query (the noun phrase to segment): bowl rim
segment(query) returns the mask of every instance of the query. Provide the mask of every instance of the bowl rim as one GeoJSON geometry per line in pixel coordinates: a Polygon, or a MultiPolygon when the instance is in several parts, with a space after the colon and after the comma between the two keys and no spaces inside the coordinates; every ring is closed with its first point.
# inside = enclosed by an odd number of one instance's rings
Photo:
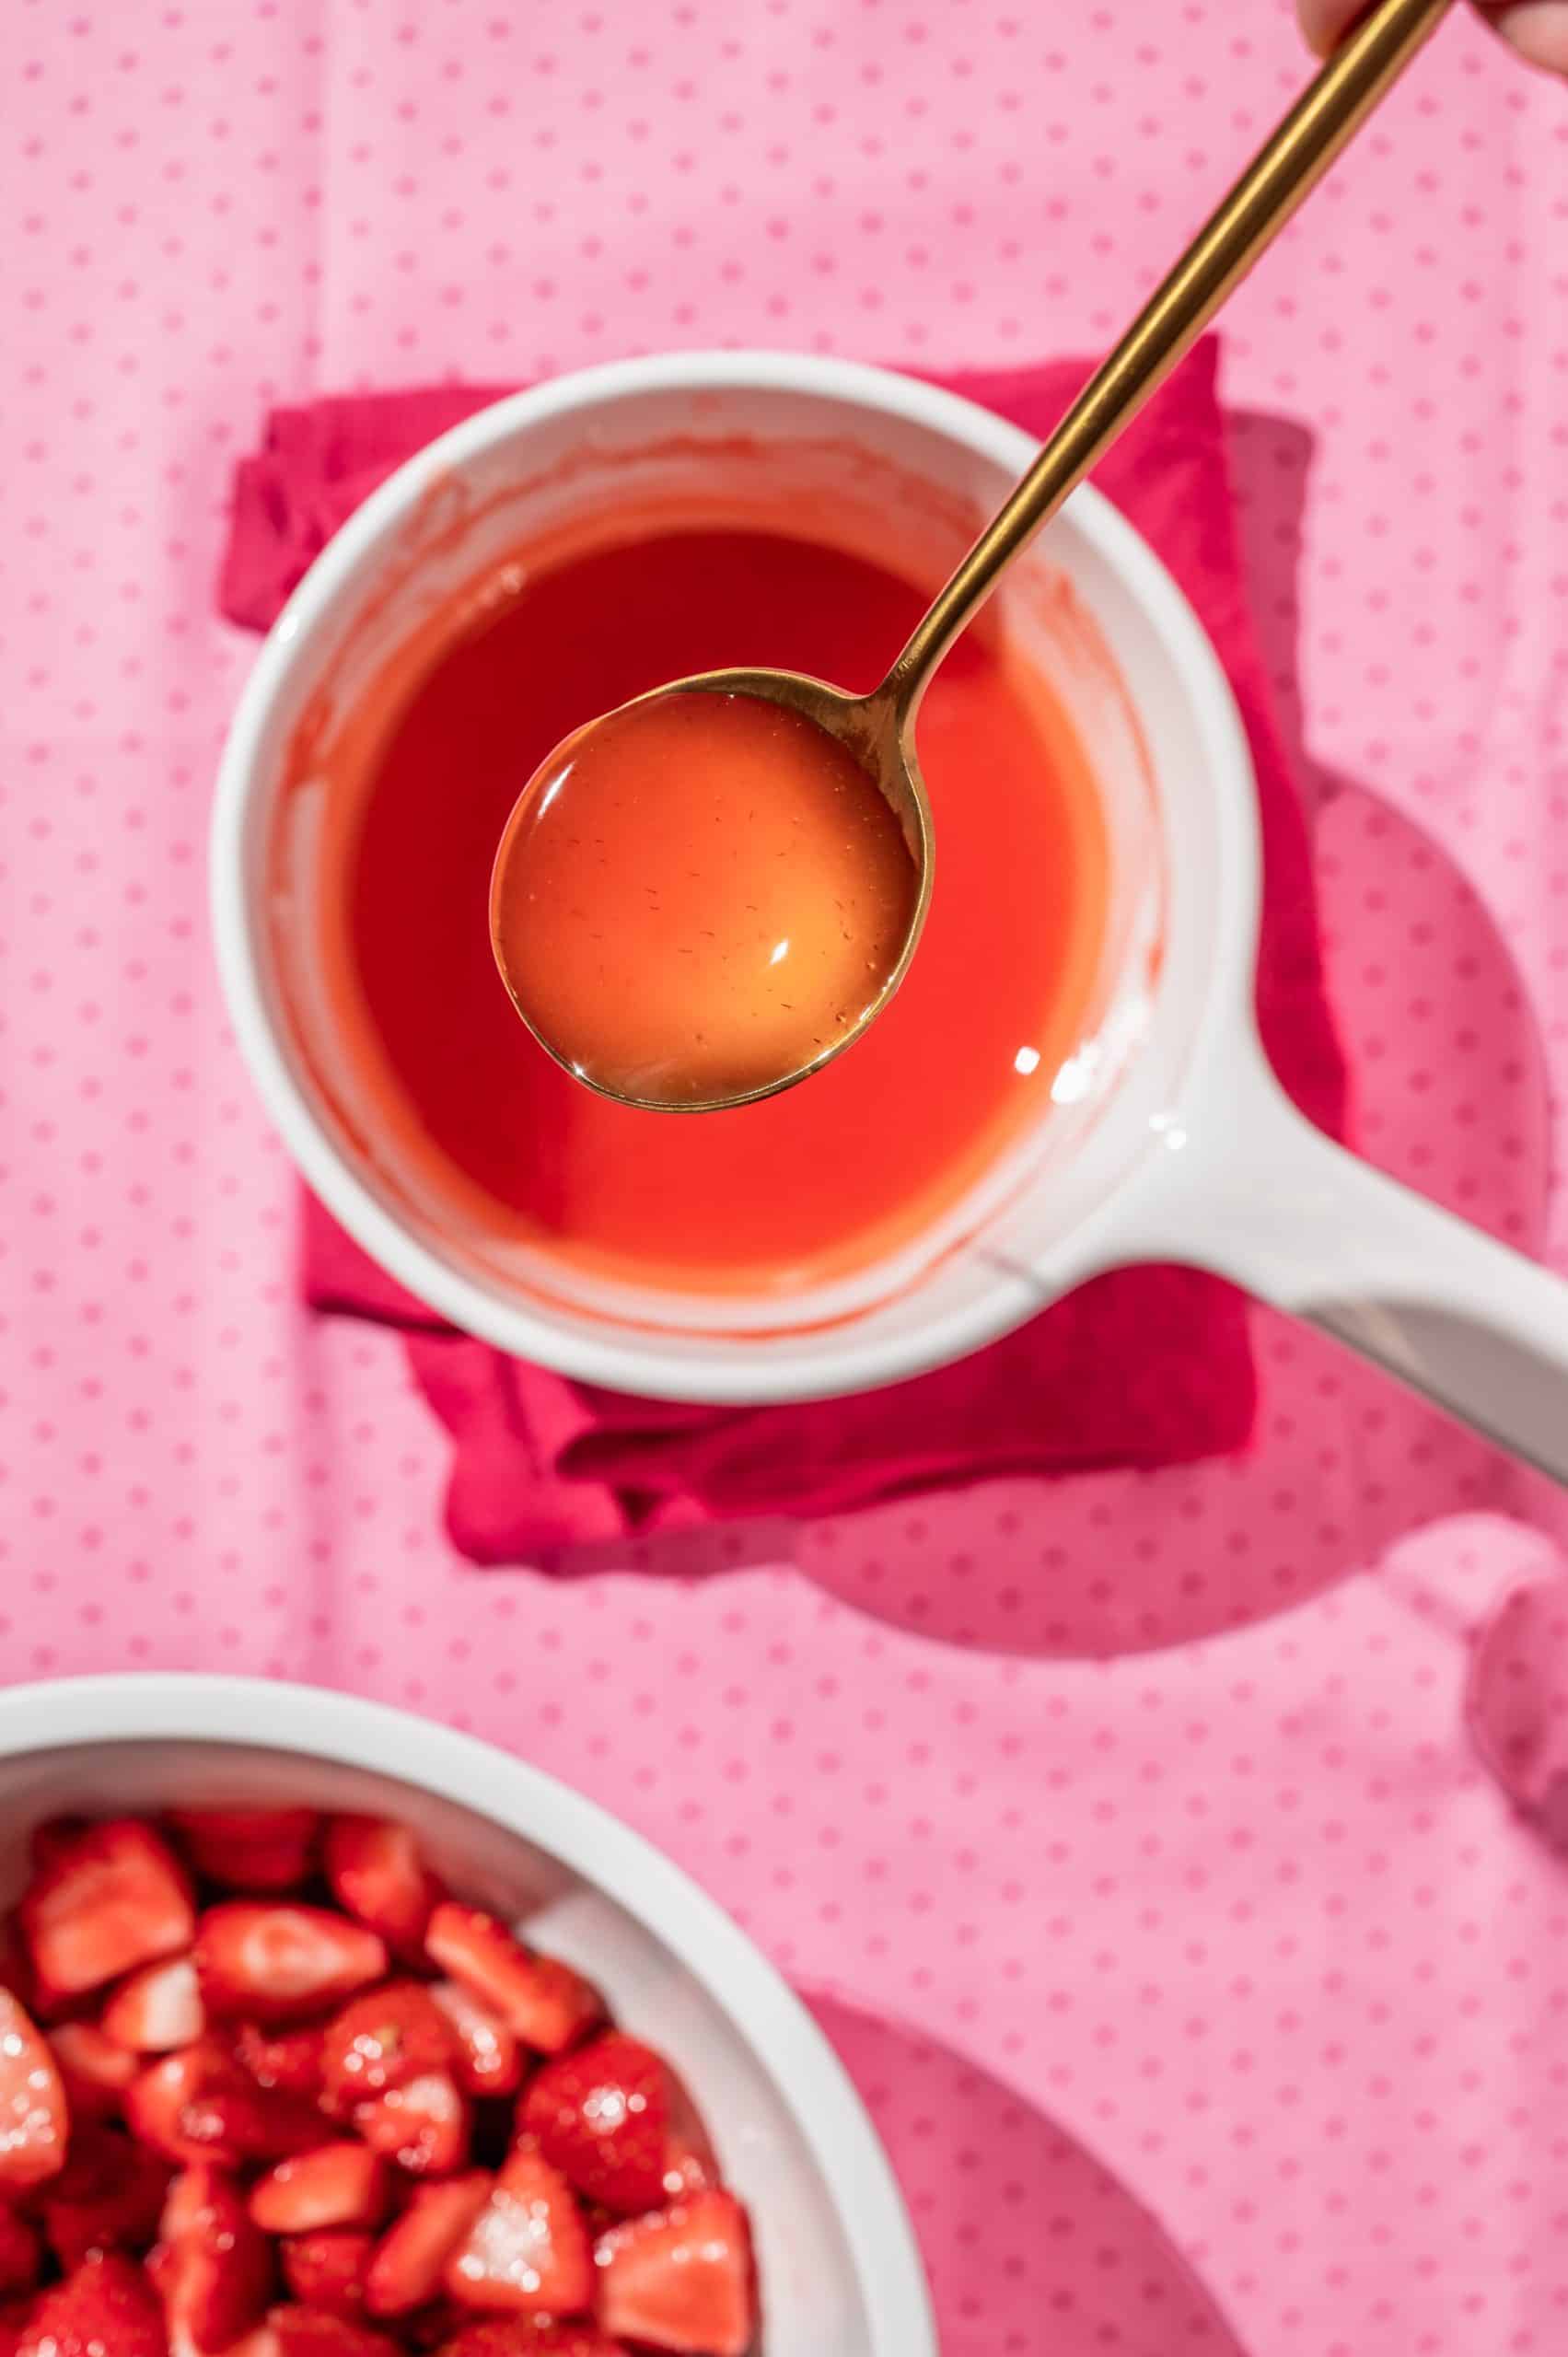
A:
{"type": "MultiPolygon", "coordinates": [[[[490,402],[404,460],[336,531],[295,589],[261,645],[232,715],[217,770],[209,842],[209,912],[222,993],[243,1061],[268,1116],[306,1182],[358,1244],[389,1276],[458,1329],[515,1356],[536,1360],[572,1379],[660,1399],[738,1406],[841,1396],[914,1376],[992,1342],[1042,1306],[1039,1283],[999,1262],[964,1302],[946,1306],[914,1336],[895,1341],[846,1329],[826,1337],[803,1336],[788,1358],[762,1348],[742,1353],[699,1337],[663,1338],[541,1315],[525,1297],[503,1298],[428,1246],[376,1197],[319,1119],[285,1049],[268,1001],[249,854],[258,752],[273,707],[334,599],[440,476],[534,426],[565,414],[659,391],[792,392],[922,426],[1019,475],[1038,452],[1038,439],[966,396],[892,369],[831,356],[750,349],[667,353],[583,367],[490,402]]],[[[1143,536],[1091,484],[1074,490],[1063,515],[1128,586],[1171,655],[1218,776],[1228,916],[1198,1027],[1200,1054],[1218,1010],[1227,1029],[1254,952],[1258,854],[1250,820],[1252,761],[1233,693],[1218,657],[1190,601],[1143,536]]],[[[1119,1260],[1117,1203],[1108,1199],[1051,1271],[1051,1295],[1119,1260]]]]}
{"type": "Polygon", "coordinates": [[[795,1991],[720,1904],[651,1841],[566,1782],[492,1744],[399,1707],[296,1681],[197,1672],[86,1674],[0,1691],[0,1758],[139,1740],[206,1742],[323,1759],[413,1784],[539,1844],[621,1906],[677,1954],[765,2067],[824,2181],[838,2218],[871,2328],[866,2357],[939,2357],[923,2258],[889,2158],[848,2072],[795,1991]]]}

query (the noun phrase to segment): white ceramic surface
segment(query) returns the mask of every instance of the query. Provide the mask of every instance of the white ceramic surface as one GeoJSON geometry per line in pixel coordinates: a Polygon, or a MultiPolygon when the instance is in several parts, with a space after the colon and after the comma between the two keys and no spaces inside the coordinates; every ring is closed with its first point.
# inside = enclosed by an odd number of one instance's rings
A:
{"type": "MultiPolygon", "coordinates": [[[[714,1305],[556,1285],[552,1271],[479,1258],[439,1209],[422,1202],[355,1120],[349,1076],[336,1103],[319,1079],[331,1061],[331,1026],[319,1021],[310,1061],[284,1014],[273,839],[284,754],[294,726],[371,597],[397,579],[385,627],[401,629],[444,584],[439,536],[465,512],[478,519],[463,545],[463,566],[515,545],[560,502],[560,463],[591,453],[636,488],[687,496],[738,437],[762,445],[782,502],[831,480],[836,508],[873,548],[891,534],[911,563],[941,570],[1034,454],[1029,436],[957,397],[890,374],[841,362],[758,353],[644,359],[572,376],[482,412],[409,462],[344,526],[300,586],[263,648],[235,719],[220,774],[214,833],[213,902],[217,952],[240,1045],[274,1120],[308,1181],[362,1247],[412,1292],[470,1332],[583,1379],[654,1396],[734,1403],[838,1394],[894,1380],[976,1349],[1099,1269],[1161,1257],[1205,1266],[1326,1327],[1458,1413],[1568,1480],[1568,1286],[1368,1169],[1297,1116],[1272,1076],[1256,1037],[1250,999],[1260,885],[1254,774],[1224,671],[1190,607],[1139,536],[1090,489],[1077,493],[1000,594],[1005,626],[1047,667],[1093,742],[1110,807],[1117,899],[1113,970],[1101,975],[1098,1026],[1028,1142],[913,1252],[830,1295],[714,1305]],[[1086,683],[1040,620],[1060,581],[1119,673],[1134,721],[1086,683]],[[680,461],[642,462],[640,449],[677,447],[680,461]],[[1149,983],[1149,938],[1163,926],[1163,954],[1149,983]]],[[[294,1004],[320,1003],[304,970],[289,984],[294,1004]]]]}
{"type": "Polygon", "coordinates": [[[157,1675],[75,1679],[0,1691],[0,1898],[10,1899],[26,1877],[29,1829],[50,1814],[288,1802],[392,1814],[418,1829],[433,1865],[459,1890],[525,1924],[530,1937],[582,1968],[603,1988],[619,2020],[668,2054],[688,2082],[708,2123],[727,2177],[752,2209],[767,2313],[758,2357],[937,2357],[918,2249],[888,2162],[852,2084],[814,2022],[727,1916],[662,1855],[613,1817],[549,1777],[485,1745],[379,1705],[274,1681],[157,1675]]]}

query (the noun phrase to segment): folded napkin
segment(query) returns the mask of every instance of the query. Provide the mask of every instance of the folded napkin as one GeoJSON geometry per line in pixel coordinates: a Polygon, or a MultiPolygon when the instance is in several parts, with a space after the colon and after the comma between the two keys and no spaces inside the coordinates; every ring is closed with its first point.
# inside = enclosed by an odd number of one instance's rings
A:
{"type": "MultiPolygon", "coordinates": [[[[739,1411],[652,1402],[571,1382],[455,1334],[378,1271],[313,1200],[306,1202],[303,1284],[312,1305],[402,1327],[414,1376],[454,1442],[447,1520],[456,1546],[476,1562],[532,1561],[578,1542],[731,1516],[822,1515],[960,1480],[1191,1461],[1241,1446],[1251,1430],[1256,1388],[1243,1298],[1220,1281],[1183,1268],[1142,1268],[1106,1274],[962,1364],[854,1399],[739,1411]]],[[[1097,481],[1155,547],[1188,594],[1221,654],[1242,711],[1259,778],[1266,869],[1257,1001],[1262,1034],[1282,1080],[1310,1117],[1337,1134],[1344,1113],[1344,1072],[1324,993],[1307,836],[1250,619],[1230,492],[1225,421],[1216,392],[1217,344],[1212,338],[1179,371],[1098,469],[1097,481]]],[[[220,597],[230,619],[263,629],[334,529],[390,470],[436,435],[497,396],[495,390],[445,389],[329,400],[273,413],[261,453],[240,465],[220,597]]],[[[1040,435],[1048,431],[1088,373],[1084,363],[942,380],[1040,435]]]]}

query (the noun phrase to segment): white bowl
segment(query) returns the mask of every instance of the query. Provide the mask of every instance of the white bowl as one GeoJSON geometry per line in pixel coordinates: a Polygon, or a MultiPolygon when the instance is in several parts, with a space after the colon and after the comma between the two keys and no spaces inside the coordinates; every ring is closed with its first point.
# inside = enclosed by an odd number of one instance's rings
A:
{"type": "Polygon", "coordinates": [[[214,1677],[149,1675],[73,1679],[0,1692],[0,1890],[14,1895],[26,1878],[28,1834],[38,1819],[60,1813],[139,1812],[175,1804],[217,1806],[290,1803],[391,1814],[418,1829],[433,1866],[458,1890],[526,1925],[531,1937],[591,1974],[621,2023],[666,2053],[689,2084],[710,2128],[727,2178],[751,2209],[765,2307],[759,2357],[936,2357],[936,2341],[918,2248],[885,2154],[846,2073],[798,2001],[727,1916],[667,1859],[620,1822],[549,1776],[479,1742],[387,1707],[287,1683],[214,1677]]]}

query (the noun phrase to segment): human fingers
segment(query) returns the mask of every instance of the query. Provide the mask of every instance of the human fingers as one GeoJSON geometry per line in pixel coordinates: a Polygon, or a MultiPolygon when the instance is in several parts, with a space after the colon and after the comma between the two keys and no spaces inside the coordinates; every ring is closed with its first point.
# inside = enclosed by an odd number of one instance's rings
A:
{"type": "MultiPolygon", "coordinates": [[[[1530,64],[1568,76],[1568,0],[1478,0],[1481,14],[1530,64]]],[[[1298,0],[1299,16],[1309,43],[1321,55],[1328,55],[1353,23],[1365,12],[1365,0],[1298,0]]]]}

